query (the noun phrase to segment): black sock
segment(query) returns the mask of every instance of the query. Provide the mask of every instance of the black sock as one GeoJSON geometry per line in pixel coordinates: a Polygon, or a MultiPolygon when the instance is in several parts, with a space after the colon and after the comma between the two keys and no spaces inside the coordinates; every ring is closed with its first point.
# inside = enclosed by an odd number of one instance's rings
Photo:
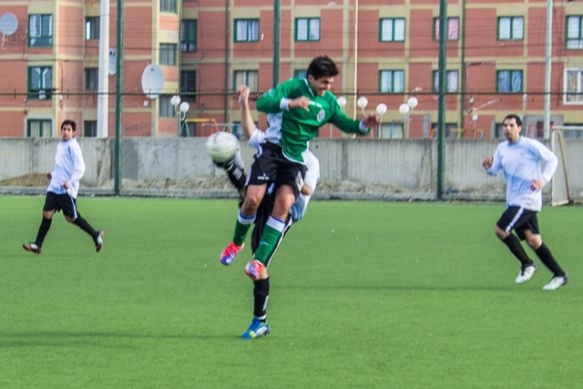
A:
{"type": "Polygon", "coordinates": [[[269,278],[260,280],[254,282],[254,289],[253,293],[254,297],[254,316],[260,320],[266,321],[266,316],[267,304],[269,297],[269,278]]]}
{"type": "Polygon", "coordinates": [[[42,218],[41,224],[38,231],[35,243],[39,248],[43,246],[42,245],[47,234],[51,226],[52,222],[52,218],[48,219],[44,217],[42,218]]]}
{"type": "Polygon", "coordinates": [[[545,246],[543,242],[539,248],[534,251],[548,269],[556,276],[565,276],[565,272],[561,268],[550,251],[547,246],[545,246]]]}
{"type": "Polygon", "coordinates": [[[92,228],[89,224],[83,217],[79,216],[78,216],[73,223],[78,226],[84,231],[90,235],[91,235],[94,240],[98,234],[98,232],[92,228]]]}
{"type": "Polygon", "coordinates": [[[246,177],[244,170],[240,168],[236,163],[232,163],[224,167],[224,168],[231,183],[240,191],[245,187],[246,177]]]}
{"type": "Polygon", "coordinates": [[[533,262],[528,256],[524,248],[519,240],[512,232],[509,236],[502,240],[510,250],[513,254],[521,263],[523,268],[533,264],[533,262]]]}

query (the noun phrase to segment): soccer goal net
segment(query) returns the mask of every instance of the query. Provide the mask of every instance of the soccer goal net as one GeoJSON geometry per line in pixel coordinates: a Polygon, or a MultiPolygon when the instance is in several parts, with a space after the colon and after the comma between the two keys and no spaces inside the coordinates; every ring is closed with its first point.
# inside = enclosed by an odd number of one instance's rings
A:
{"type": "Polygon", "coordinates": [[[565,139],[564,134],[570,134],[577,138],[583,135],[583,126],[553,126],[551,134],[551,147],[554,153],[557,155],[559,164],[551,183],[551,204],[554,206],[563,205],[572,203],[572,199],[569,184],[569,174],[573,174],[576,172],[571,172],[568,167],[568,162],[567,150],[564,139],[565,139]]]}

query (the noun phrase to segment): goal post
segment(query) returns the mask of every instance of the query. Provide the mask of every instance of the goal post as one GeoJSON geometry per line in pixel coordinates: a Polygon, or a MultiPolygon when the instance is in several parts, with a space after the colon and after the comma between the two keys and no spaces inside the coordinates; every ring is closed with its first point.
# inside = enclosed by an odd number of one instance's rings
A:
{"type": "Polygon", "coordinates": [[[551,202],[552,206],[558,206],[572,203],[572,199],[570,194],[569,181],[569,174],[565,144],[563,134],[564,131],[583,131],[583,127],[575,126],[553,126],[551,133],[551,148],[558,158],[558,164],[556,172],[551,181],[551,202]]]}

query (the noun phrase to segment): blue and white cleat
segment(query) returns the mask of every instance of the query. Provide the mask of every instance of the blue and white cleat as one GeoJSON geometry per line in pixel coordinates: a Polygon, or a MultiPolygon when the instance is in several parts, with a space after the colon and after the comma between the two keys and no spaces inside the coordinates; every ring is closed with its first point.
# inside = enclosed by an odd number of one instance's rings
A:
{"type": "Polygon", "coordinates": [[[254,317],[247,331],[240,337],[243,339],[252,339],[259,338],[265,336],[270,333],[270,329],[269,324],[260,320],[254,317]]]}

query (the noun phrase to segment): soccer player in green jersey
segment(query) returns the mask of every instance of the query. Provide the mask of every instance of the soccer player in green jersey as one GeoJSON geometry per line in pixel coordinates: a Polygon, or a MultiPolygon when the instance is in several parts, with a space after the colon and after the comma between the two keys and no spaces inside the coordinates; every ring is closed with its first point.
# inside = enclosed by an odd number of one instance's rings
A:
{"type": "MultiPolygon", "coordinates": [[[[248,176],[246,197],[239,211],[232,242],[222,251],[220,259],[222,264],[230,264],[243,247],[248,232],[256,217],[257,209],[263,198],[270,183],[275,183],[276,192],[273,210],[264,228],[259,245],[252,260],[245,267],[245,272],[253,281],[266,280],[265,288],[269,287],[267,283],[268,278],[266,262],[276,246],[285,228],[285,223],[291,207],[302,188],[306,170],[302,154],[308,147],[308,141],[317,136],[320,128],[327,123],[332,123],[344,132],[364,135],[380,123],[378,116],[373,114],[365,116],[362,120],[354,120],[344,114],[335,97],[329,90],[339,72],[333,60],[326,56],[321,56],[313,59],[308,67],[306,79],[290,79],[264,94],[257,102],[257,110],[267,113],[270,126],[279,126],[281,133],[279,140],[268,140],[260,146],[248,176]]],[[[248,332],[252,334],[251,338],[263,336],[261,329],[265,324],[265,317],[254,318],[248,332]]]]}

